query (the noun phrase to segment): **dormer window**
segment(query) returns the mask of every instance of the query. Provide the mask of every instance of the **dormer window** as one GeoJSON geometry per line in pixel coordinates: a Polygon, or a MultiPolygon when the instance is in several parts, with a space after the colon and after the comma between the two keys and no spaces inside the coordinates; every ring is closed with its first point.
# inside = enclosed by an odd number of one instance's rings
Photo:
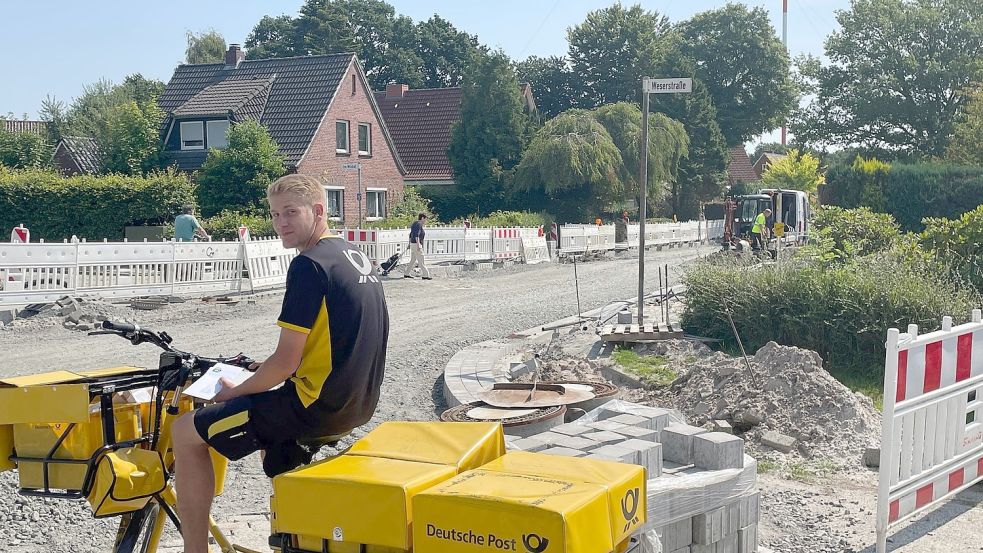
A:
{"type": "Polygon", "coordinates": [[[180,122],[180,128],[181,150],[201,150],[205,148],[204,141],[204,123],[200,121],[180,122]]]}
{"type": "Polygon", "coordinates": [[[208,148],[214,148],[223,149],[228,146],[227,134],[230,124],[228,120],[215,120],[206,122],[207,140],[207,144],[208,148]]]}

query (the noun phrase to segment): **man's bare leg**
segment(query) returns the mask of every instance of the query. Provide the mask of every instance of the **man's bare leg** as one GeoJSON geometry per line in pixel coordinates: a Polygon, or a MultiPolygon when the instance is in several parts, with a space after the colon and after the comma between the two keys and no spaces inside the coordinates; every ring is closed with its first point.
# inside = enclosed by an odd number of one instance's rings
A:
{"type": "Polygon", "coordinates": [[[208,523],[211,504],[214,496],[215,482],[214,471],[207,445],[200,436],[194,426],[193,413],[187,413],[178,419],[172,427],[174,443],[178,515],[181,521],[181,528],[184,544],[184,553],[208,553],[208,523]]]}

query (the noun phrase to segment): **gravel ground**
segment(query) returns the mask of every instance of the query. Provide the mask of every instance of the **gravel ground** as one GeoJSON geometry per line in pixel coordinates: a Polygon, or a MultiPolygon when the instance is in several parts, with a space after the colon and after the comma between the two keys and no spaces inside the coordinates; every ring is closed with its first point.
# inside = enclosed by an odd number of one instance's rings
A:
{"type": "MultiPolygon", "coordinates": [[[[432,420],[443,409],[439,376],[448,358],[465,346],[568,316],[577,311],[572,266],[551,264],[473,273],[431,281],[394,279],[385,282],[392,327],[386,378],[378,411],[369,427],[387,419],[432,420]]],[[[859,551],[872,543],[874,475],[828,476],[808,482],[788,478],[784,469],[760,477],[765,518],[761,530],[762,543],[779,552],[859,551]]],[[[261,358],[273,351],[277,334],[274,324],[282,295],[276,292],[247,298],[236,305],[206,305],[196,301],[171,305],[160,311],[142,312],[120,307],[121,311],[140,324],[169,331],[178,347],[210,355],[240,352],[261,358]]],[[[110,550],[115,519],[93,520],[85,502],[51,501],[17,496],[14,473],[0,474],[0,550],[22,552],[93,552],[110,550]]],[[[51,324],[0,330],[0,376],[37,373],[49,370],[94,368],[128,364],[155,367],[158,353],[151,346],[133,347],[115,337],[92,337],[51,324]]],[[[910,526],[896,536],[898,551],[948,551],[982,551],[978,538],[983,512],[976,504],[982,496],[976,487],[910,526]]],[[[264,477],[256,455],[230,465],[225,491],[212,509],[220,524],[268,512],[269,481],[264,477]]],[[[636,294],[637,281],[636,262],[630,258],[579,264],[581,306],[584,311],[636,294]]],[[[645,258],[669,265],[674,282],[680,264],[717,248],[650,251],[645,258]]],[[[658,284],[653,271],[647,279],[650,291],[658,284]]]]}

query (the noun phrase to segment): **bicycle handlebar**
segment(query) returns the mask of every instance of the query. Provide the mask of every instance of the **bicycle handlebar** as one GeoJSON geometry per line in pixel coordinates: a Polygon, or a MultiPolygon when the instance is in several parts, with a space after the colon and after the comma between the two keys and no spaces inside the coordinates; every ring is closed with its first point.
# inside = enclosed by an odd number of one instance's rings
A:
{"type": "Polygon", "coordinates": [[[121,332],[126,333],[132,333],[137,332],[141,329],[138,325],[126,323],[119,323],[107,320],[103,321],[102,328],[109,330],[121,332]]]}
{"type": "Polygon", "coordinates": [[[164,331],[159,332],[144,328],[138,325],[129,323],[123,323],[107,320],[102,323],[103,331],[90,332],[90,335],[111,334],[117,335],[127,339],[134,345],[139,345],[146,342],[152,343],[165,351],[179,355],[183,359],[195,359],[208,365],[219,363],[233,364],[248,369],[255,361],[241,353],[227,358],[213,358],[200,356],[171,347],[172,338],[164,331]]]}

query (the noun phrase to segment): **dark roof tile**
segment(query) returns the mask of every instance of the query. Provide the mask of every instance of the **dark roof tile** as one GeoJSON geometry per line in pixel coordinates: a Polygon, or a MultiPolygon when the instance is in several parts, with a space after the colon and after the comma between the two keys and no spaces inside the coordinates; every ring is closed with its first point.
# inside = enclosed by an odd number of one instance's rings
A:
{"type": "Polygon", "coordinates": [[[749,158],[743,145],[738,145],[730,148],[730,160],[727,171],[728,175],[728,183],[732,185],[738,182],[752,183],[760,180],[760,176],[755,172],[749,158]]]}
{"type": "Polygon", "coordinates": [[[43,121],[27,120],[4,119],[4,129],[9,132],[17,133],[26,132],[37,134],[44,134],[47,130],[47,122],[43,121]]]}
{"type": "Polygon", "coordinates": [[[69,154],[75,161],[82,173],[91,174],[98,173],[100,166],[100,150],[95,140],[90,137],[79,137],[67,136],[62,138],[57,147],[64,147],[69,154]]]}
{"type": "Polygon", "coordinates": [[[375,98],[385,123],[391,135],[396,149],[405,167],[407,179],[432,180],[453,179],[453,174],[447,154],[453,126],[460,118],[462,88],[409,89],[400,97],[387,97],[385,92],[375,92],[375,98]]]}

